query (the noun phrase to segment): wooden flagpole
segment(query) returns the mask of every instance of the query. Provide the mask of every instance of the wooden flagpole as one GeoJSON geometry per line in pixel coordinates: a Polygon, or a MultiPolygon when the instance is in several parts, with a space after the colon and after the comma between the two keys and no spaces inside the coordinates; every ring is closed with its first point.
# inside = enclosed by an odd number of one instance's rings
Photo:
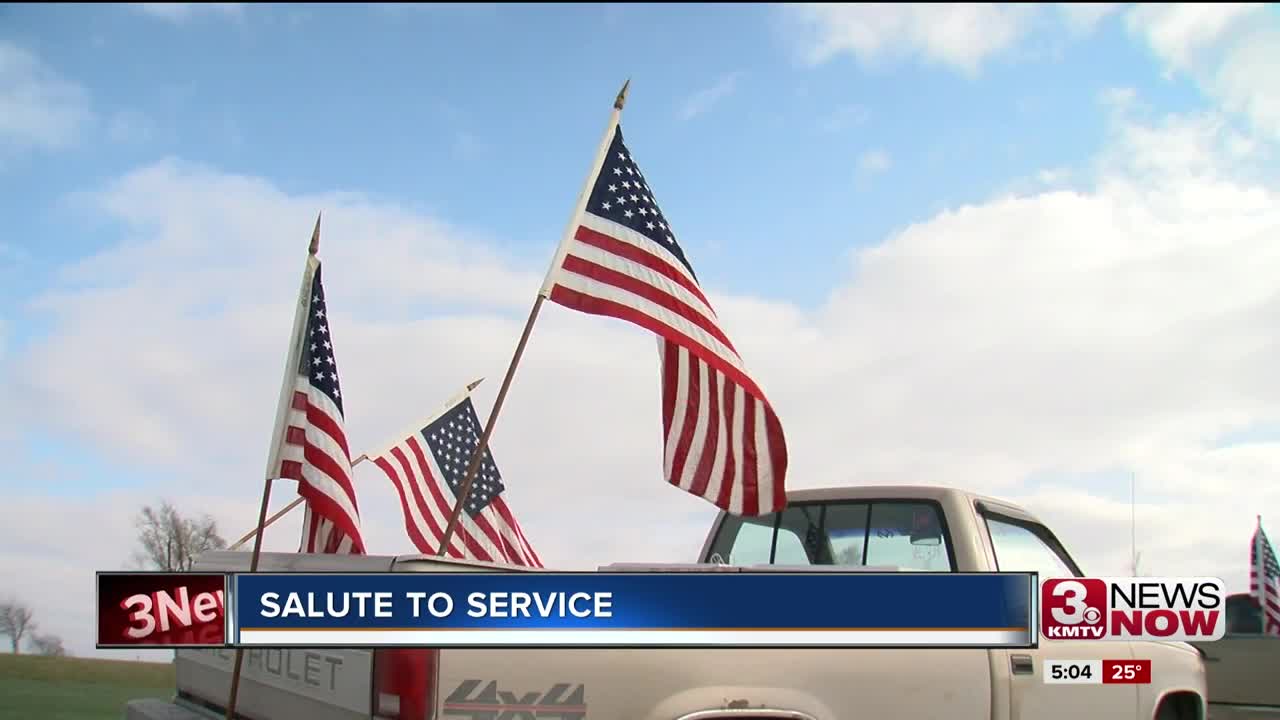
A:
{"type": "MultiPolygon", "coordinates": [[[[305,498],[299,496],[286,506],[268,518],[263,526],[263,530],[304,502],[305,498]]],[[[461,394],[447,403],[446,408],[451,407],[459,402],[483,382],[484,378],[480,378],[468,384],[461,394]]],[[[246,533],[231,546],[227,550],[234,550],[257,535],[259,529],[255,528],[246,533]]],[[[368,454],[362,454],[352,461],[352,468],[369,459],[368,454]]],[[[430,424],[437,418],[433,417],[422,425],[430,424]]],[[[410,433],[406,432],[405,437],[410,433]]]]}
{"type": "MultiPolygon", "coordinates": [[[[250,573],[257,572],[273,481],[278,473],[279,450],[283,439],[293,393],[294,379],[298,373],[301,349],[310,303],[311,282],[318,262],[316,255],[318,251],[321,215],[318,215],[310,242],[307,260],[297,302],[289,352],[287,357],[277,410],[277,415],[265,475],[265,481],[260,511],[249,569],[250,573]]],[[[234,720],[244,649],[237,646],[225,719],[234,720]]]]}
{"type": "Polygon", "coordinates": [[[444,557],[460,518],[460,514],[470,494],[474,480],[491,435],[542,305],[550,291],[548,284],[555,270],[562,262],[570,241],[587,202],[625,104],[630,80],[628,79],[617,94],[610,119],[599,148],[547,276],[534,302],[475,451],[470,460],[448,523],[439,545],[438,556],[444,557]]]}

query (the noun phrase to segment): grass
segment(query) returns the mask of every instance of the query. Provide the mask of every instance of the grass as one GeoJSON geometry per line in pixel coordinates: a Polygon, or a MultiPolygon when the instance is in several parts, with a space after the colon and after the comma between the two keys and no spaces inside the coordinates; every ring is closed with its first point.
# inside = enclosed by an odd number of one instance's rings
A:
{"type": "Polygon", "coordinates": [[[0,720],[120,720],[127,700],[149,697],[167,698],[173,695],[175,683],[174,670],[172,663],[160,663],[4,654],[0,654],[0,720]]]}

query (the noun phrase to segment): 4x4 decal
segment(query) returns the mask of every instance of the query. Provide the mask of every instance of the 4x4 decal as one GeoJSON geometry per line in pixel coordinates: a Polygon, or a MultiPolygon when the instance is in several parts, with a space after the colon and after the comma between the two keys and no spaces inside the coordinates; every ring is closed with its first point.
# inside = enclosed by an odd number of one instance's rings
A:
{"type": "Polygon", "coordinates": [[[445,700],[443,710],[444,716],[450,718],[467,718],[471,720],[582,720],[586,717],[585,688],[584,684],[557,683],[545,692],[531,691],[519,693],[500,689],[496,680],[486,682],[478,679],[467,679],[457,686],[445,700]]]}

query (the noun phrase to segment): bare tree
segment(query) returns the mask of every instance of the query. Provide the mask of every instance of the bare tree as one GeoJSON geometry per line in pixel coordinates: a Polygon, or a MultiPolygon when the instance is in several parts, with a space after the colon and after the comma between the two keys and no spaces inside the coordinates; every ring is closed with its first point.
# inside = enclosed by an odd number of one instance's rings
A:
{"type": "Polygon", "coordinates": [[[11,642],[12,652],[17,655],[20,651],[21,641],[27,632],[34,632],[36,625],[32,620],[33,614],[29,607],[15,600],[7,600],[0,603],[0,635],[8,636],[11,642]]]}
{"type": "Polygon", "coordinates": [[[151,506],[144,506],[136,520],[141,548],[134,557],[143,564],[165,571],[191,571],[195,561],[205,551],[226,548],[226,542],[218,533],[216,521],[206,514],[198,518],[183,517],[173,505],[164,500],[158,509],[151,506]]]}
{"type": "Polygon", "coordinates": [[[67,655],[61,638],[53,634],[45,635],[33,634],[30,641],[30,646],[35,653],[48,656],[63,656],[67,655]]]}

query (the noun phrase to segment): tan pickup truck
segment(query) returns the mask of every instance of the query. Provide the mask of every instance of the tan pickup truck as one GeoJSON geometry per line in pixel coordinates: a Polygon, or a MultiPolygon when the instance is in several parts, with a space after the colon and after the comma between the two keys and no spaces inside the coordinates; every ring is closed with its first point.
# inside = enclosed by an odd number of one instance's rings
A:
{"type": "Polygon", "coordinates": [[[1264,634],[1261,608],[1255,599],[1246,592],[1229,596],[1226,603],[1227,625],[1226,634],[1221,640],[1197,644],[1205,655],[1210,704],[1209,713],[1211,720],[1280,720],[1280,637],[1264,634]]]}
{"type": "MultiPolygon", "coordinates": [[[[1188,644],[1111,641],[1058,641],[1042,638],[1037,649],[624,649],[448,649],[432,652],[414,673],[411,691],[426,696],[407,703],[403,684],[392,687],[383,668],[397,661],[396,650],[247,649],[237,711],[250,720],[428,720],[714,720],[890,718],[904,720],[1204,720],[1207,682],[1201,653],[1188,644]],[[1045,660],[1118,659],[1145,658],[1152,660],[1151,685],[1046,684],[1045,660]]],[[[784,512],[754,519],[721,514],[712,525],[696,565],[654,565],[651,569],[705,571],[713,564],[744,566],[837,565],[880,570],[949,572],[1036,571],[1043,577],[1081,575],[1077,565],[1051,531],[1028,512],[1004,502],[948,488],[888,486],[805,490],[792,493],[784,512]],[[915,532],[922,514],[932,516],[933,533],[915,532]]],[[[177,651],[177,693],[172,702],[141,700],[128,703],[126,720],[208,720],[224,717],[233,651],[177,651]]],[[[515,572],[530,570],[421,557],[364,557],[264,554],[262,571],[515,572]]],[[[247,553],[213,553],[202,559],[199,570],[244,571],[249,563],[247,553]]],[[[644,568],[608,566],[608,570],[644,568]]]]}

